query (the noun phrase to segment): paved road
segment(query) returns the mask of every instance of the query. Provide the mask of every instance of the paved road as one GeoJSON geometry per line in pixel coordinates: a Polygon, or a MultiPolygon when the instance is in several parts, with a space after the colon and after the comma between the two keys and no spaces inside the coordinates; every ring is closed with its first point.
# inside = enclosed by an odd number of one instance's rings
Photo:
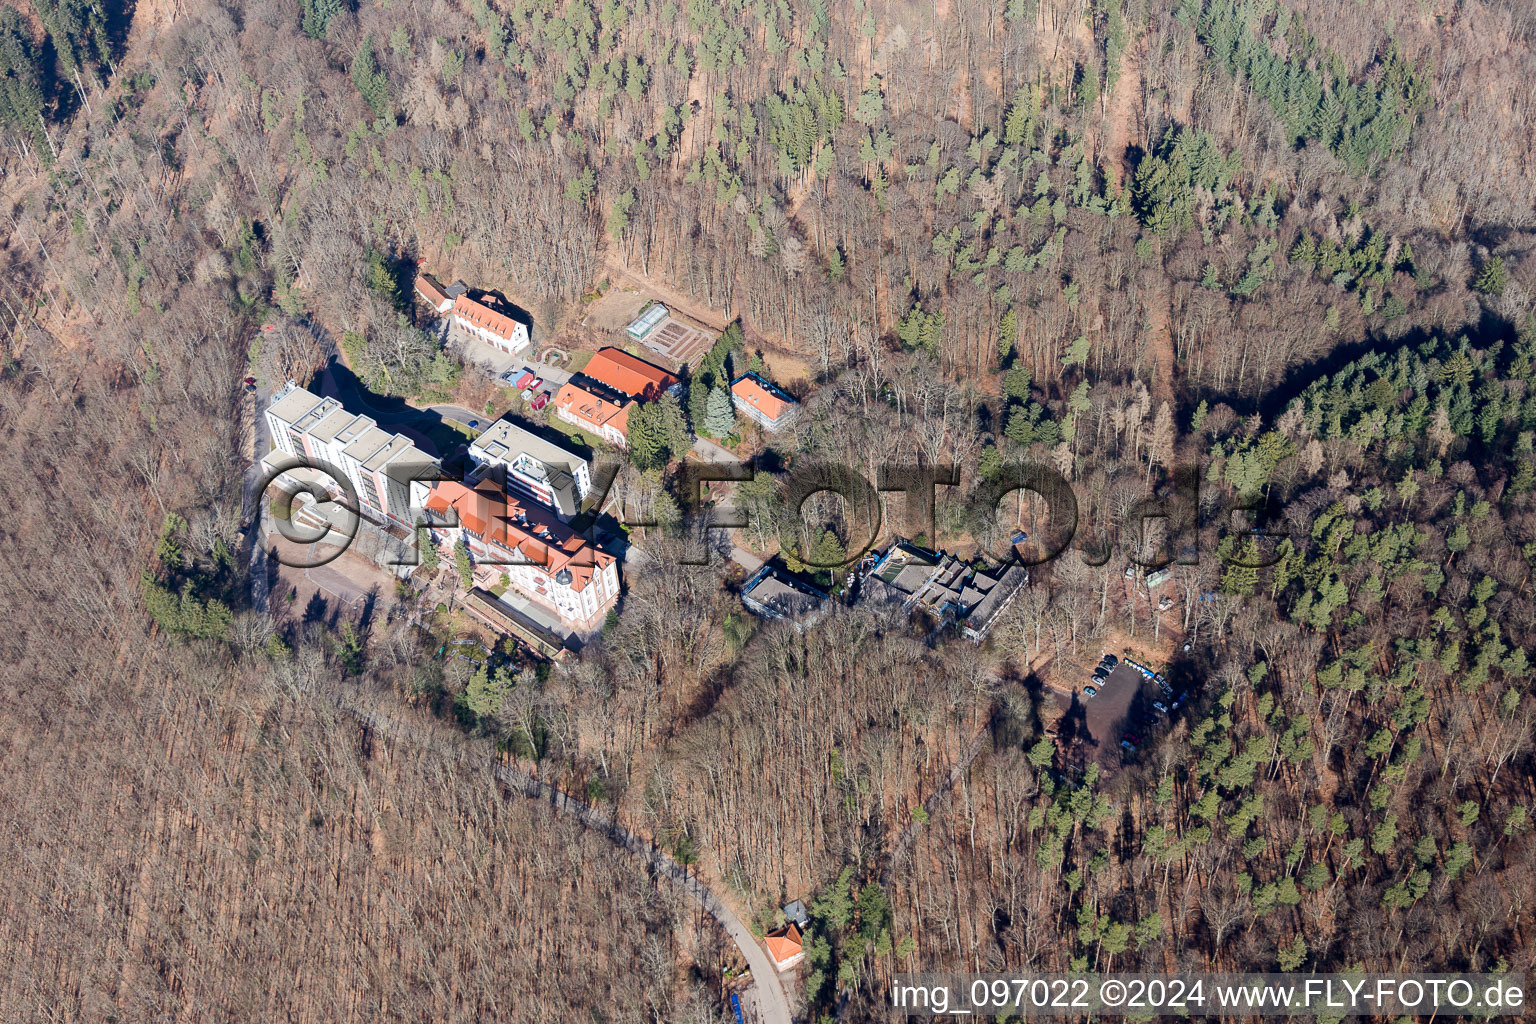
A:
{"type": "MultiPolygon", "coordinates": [[[[743,461],[739,456],[713,441],[703,437],[697,437],[691,449],[702,461],[712,464],[739,464],[743,461]]],[[[744,567],[749,573],[754,572],[763,565],[763,560],[733,542],[730,551],[731,559],[744,567]]],[[[712,493],[718,487],[718,501],[727,498],[734,488],[734,484],[719,482],[711,483],[712,493]]]]}
{"type": "Polygon", "coordinates": [[[460,423],[467,427],[471,422],[478,423],[480,429],[484,429],[498,417],[475,413],[463,407],[443,404],[428,407],[428,411],[435,413],[444,419],[460,423]]]}
{"type": "Polygon", "coordinates": [[[740,457],[714,442],[704,437],[697,437],[691,449],[699,455],[702,460],[709,463],[735,464],[743,461],[740,457]]]}
{"type": "Polygon", "coordinates": [[[445,345],[467,365],[494,378],[505,372],[527,368],[543,379],[543,387],[552,393],[569,380],[572,374],[569,368],[555,365],[533,358],[530,353],[539,346],[537,342],[521,355],[510,355],[487,344],[473,339],[448,344],[446,332],[441,332],[445,345]]]}
{"type": "Polygon", "coordinates": [[[520,787],[528,797],[546,800],[557,809],[571,814],[585,825],[608,836],[614,843],[633,855],[640,857],[658,873],[667,877],[686,891],[701,907],[718,921],[746,959],[750,967],[753,980],[751,992],[762,1020],[767,1024],[793,1024],[787,996],[773,961],[745,924],[694,875],[688,872],[664,852],[613,822],[607,815],[509,766],[497,763],[493,769],[504,782],[520,787]]]}

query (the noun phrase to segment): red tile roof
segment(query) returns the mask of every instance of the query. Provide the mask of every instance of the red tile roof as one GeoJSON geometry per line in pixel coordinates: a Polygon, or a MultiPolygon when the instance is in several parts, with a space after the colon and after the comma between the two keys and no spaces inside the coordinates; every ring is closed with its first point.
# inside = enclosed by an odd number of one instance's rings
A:
{"type": "Polygon", "coordinates": [[[562,570],[569,570],[573,577],[570,585],[577,593],[583,590],[595,571],[605,569],[616,557],[601,550],[557,521],[543,519],[541,511],[526,508],[500,488],[493,479],[484,479],[472,488],[453,480],[434,483],[426,508],[433,513],[444,516],[451,508],[457,515],[461,526],[503,549],[507,553],[542,567],[545,574],[553,576],[562,570]]]}
{"type": "Polygon", "coordinates": [[[607,347],[594,354],[581,372],[597,381],[631,397],[652,400],[677,382],[677,378],[667,371],[617,348],[607,347]]]}
{"type": "Polygon", "coordinates": [[[771,420],[777,420],[787,411],[792,408],[793,403],[785,400],[763,386],[749,375],[738,380],[731,388],[733,394],[754,408],[760,411],[771,420]]]}
{"type": "Polygon", "coordinates": [[[556,408],[589,425],[597,433],[601,433],[601,428],[606,425],[614,427],[619,433],[627,438],[627,419],[634,402],[621,406],[572,382],[568,382],[559,389],[554,398],[556,408]]]}
{"type": "Polygon", "coordinates": [[[465,295],[460,295],[454,302],[453,315],[462,318],[475,326],[489,331],[497,336],[509,341],[513,338],[519,325],[513,318],[497,312],[484,305],[469,298],[465,295]]]}
{"type": "Polygon", "coordinates": [[[416,277],[415,289],[418,294],[435,308],[440,306],[448,301],[448,296],[439,282],[430,273],[422,272],[416,277]]]}
{"type": "Polygon", "coordinates": [[[788,927],[768,934],[764,941],[770,954],[778,964],[782,964],[803,952],[802,934],[796,925],[790,923],[788,927]]]}

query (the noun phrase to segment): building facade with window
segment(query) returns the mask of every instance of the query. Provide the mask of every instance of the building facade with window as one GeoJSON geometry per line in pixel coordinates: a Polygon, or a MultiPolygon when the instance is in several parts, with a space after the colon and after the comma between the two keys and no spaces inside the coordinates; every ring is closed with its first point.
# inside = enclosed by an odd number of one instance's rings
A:
{"type": "Polygon", "coordinates": [[[797,401],[770,381],[756,373],[745,373],[731,384],[732,401],[737,412],[755,422],[765,431],[771,432],[781,429],[791,423],[798,411],[797,401]]]}
{"type": "Polygon", "coordinates": [[[550,512],[511,496],[494,480],[487,477],[465,483],[443,481],[433,484],[425,504],[432,539],[451,563],[455,545],[462,539],[473,563],[474,584],[493,594],[504,585],[574,631],[589,632],[601,627],[608,611],[616,604],[621,587],[617,557],[570,530],[550,512]]]}
{"type": "MultiPolygon", "coordinates": [[[[426,481],[436,474],[437,461],[419,449],[406,437],[381,430],[372,418],[350,413],[335,398],[321,398],[291,382],[273,395],[265,416],[276,451],[264,462],[275,468],[279,455],[300,460],[331,475],[343,477],[357,495],[360,513],[372,521],[411,527],[427,491],[426,481]]],[[[277,479],[293,488],[305,482],[285,473],[277,479]]]]}
{"type": "Polygon", "coordinates": [[[507,492],[530,498],[554,510],[566,520],[576,515],[591,489],[590,471],[586,459],[507,420],[499,420],[484,431],[469,447],[469,456],[476,465],[505,473],[507,492]]]}
{"type": "Polygon", "coordinates": [[[530,341],[527,326],[514,318],[461,294],[453,302],[451,320],[454,327],[471,337],[509,354],[515,355],[528,348],[530,341]]]}

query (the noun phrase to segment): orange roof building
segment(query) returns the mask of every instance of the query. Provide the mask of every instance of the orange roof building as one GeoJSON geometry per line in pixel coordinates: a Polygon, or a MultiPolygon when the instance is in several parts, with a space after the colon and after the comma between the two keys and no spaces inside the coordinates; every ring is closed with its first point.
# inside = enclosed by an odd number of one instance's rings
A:
{"type": "Polygon", "coordinates": [[[792,923],[786,927],[769,933],[764,940],[768,951],[779,971],[785,971],[801,962],[804,958],[803,935],[796,924],[792,923]]]}
{"type": "Polygon", "coordinates": [[[627,447],[627,424],[630,411],[636,402],[614,402],[612,392],[606,395],[583,385],[579,374],[561,387],[554,397],[555,414],[562,419],[594,434],[617,447],[627,447]]]}
{"type": "Polygon", "coordinates": [[[755,373],[747,373],[736,379],[731,386],[733,403],[737,411],[757,423],[766,431],[772,432],[783,427],[792,421],[798,410],[798,404],[792,397],[765,378],[755,373]]]}
{"type": "Polygon", "coordinates": [[[627,425],[630,412],[637,402],[655,400],[679,382],[670,372],[620,350],[609,346],[594,354],[584,368],[559,389],[554,399],[555,414],[562,419],[594,434],[616,447],[627,447],[627,425]]]}
{"type": "Polygon", "coordinates": [[[429,305],[439,314],[446,313],[453,305],[454,300],[448,294],[446,289],[430,274],[425,271],[418,273],[415,283],[415,292],[417,296],[429,305]]]}
{"type": "Polygon", "coordinates": [[[510,354],[516,354],[529,346],[530,339],[525,325],[514,319],[464,295],[459,295],[454,301],[452,308],[452,323],[458,328],[476,339],[510,354]]]}
{"type": "Polygon", "coordinates": [[[470,552],[477,584],[489,591],[505,576],[509,588],[547,612],[553,613],[563,625],[582,631],[598,627],[619,596],[618,559],[569,529],[552,514],[536,505],[524,506],[488,474],[468,484],[443,480],[434,484],[424,505],[432,521],[431,538],[452,557],[452,547],[462,538],[470,552]]]}
{"type": "Polygon", "coordinates": [[[677,378],[669,372],[617,348],[607,346],[594,354],[581,372],[586,376],[632,398],[643,400],[654,400],[669,388],[678,383],[677,378]]]}

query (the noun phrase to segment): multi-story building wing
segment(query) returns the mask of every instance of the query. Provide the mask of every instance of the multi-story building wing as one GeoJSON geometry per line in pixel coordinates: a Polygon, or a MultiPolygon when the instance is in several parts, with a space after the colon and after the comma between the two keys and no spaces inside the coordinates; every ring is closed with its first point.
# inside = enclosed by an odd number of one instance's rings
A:
{"type": "Polygon", "coordinates": [[[525,495],[556,511],[564,518],[569,519],[577,514],[591,487],[588,463],[582,457],[507,420],[499,420],[480,435],[469,447],[469,455],[477,466],[493,467],[505,472],[507,490],[511,493],[525,495]]]}
{"type": "Polygon", "coordinates": [[[528,347],[530,340],[526,325],[509,316],[461,294],[454,301],[452,308],[452,323],[457,328],[474,338],[510,354],[516,354],[528,347]]]}
{"type": "Polygon", "coordinates": [[[585,430],[618,447],[626,447],[628,417],[634,403],[577,374],[561,387],[554,397],[555,414],[561,419],[585,430]]]}
{"type": "Polygon", "coordinates": [[[732,400],[737,411],[755,422],[766,431],[771,433],[791,423],[799,409],[795,399],[761,375],[754,373],[746,373],[735,380],[731,385],[732,400]]]}
{"type": "Polygon", "coordinates": [[[668,371],[617,348],[605,347],[594,354],[581,371],[583,375],[633,399],[649,401],[659,398],[664,392],[678,384],[678,378],[668,371]]]}
{"type": "Polygon", "coordinates": [[[654,400],[679,384],[677,378],[669,372],[619,349],[608,347],[595,353],[581,372],[574,375],[559,389],[554,399],[555,414],[561,419],[590,432],[618,447],[627,447],[627,428],[629,415],[638,402],[654,400]]]}
{"type": "MultiPolygon", "coordinates": [[[[265,416],[275,446],[283,455],[302,460],[316,468],[344,477],[356,494],[362,515],[376,522],[392,522],[409,527],[414,525],[413,508],[420,508],[426,492],[424,485],[411,485],[414,478],[432,476],[437,461],[415,447],[407,437],[381,430],[372,418],[347,412],[335,398],[321,398],[291,382],[273,397],[265,416]]],[[[301,482],[296,475],[285,480],[291,487],[301,482]]]]}
{"type": "Polygon", "coordinates": [[[433,539],[451,560],[454,546],[461,539],[470,553],[476,585],[489,591],[503,584],[574,631],[589,631],[601,626],[607,611],[615,605],[620,589],[618,559],[569,529],[549,512],[517,500],[488,476],[469,483],[446,481],[433,484],[425,504],[433,539]]]}

